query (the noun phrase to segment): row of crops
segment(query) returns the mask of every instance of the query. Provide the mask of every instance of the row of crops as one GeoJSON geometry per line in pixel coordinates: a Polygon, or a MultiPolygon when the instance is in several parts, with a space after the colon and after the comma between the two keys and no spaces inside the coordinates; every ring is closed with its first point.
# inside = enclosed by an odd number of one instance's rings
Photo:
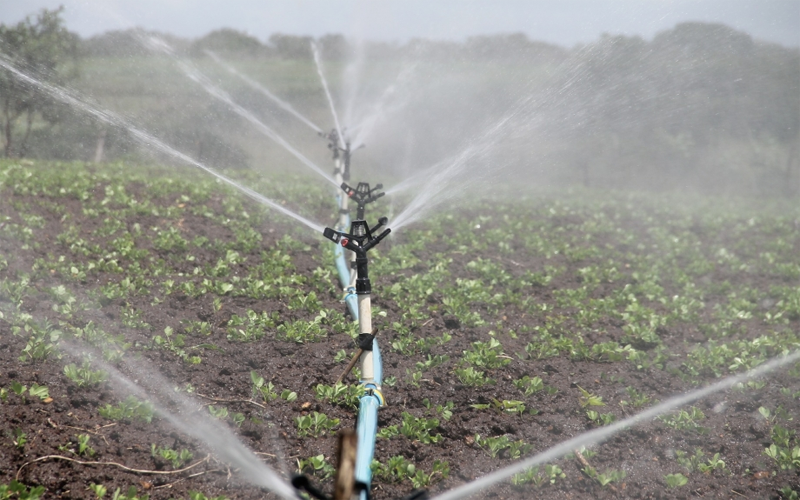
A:
{"type": "MultiPolygon", "coordinates": [[[[259,491],[225,481],[200,442],[174,435],[150,402],[117,391],[100,361],[130,374],[129,365],[153,366],[212,418],[224,422],[271,465],[306,473],[325,486],[331,482],[336,430],[352,426],[361,386],[333,383],[354,352],[357,327],[348,316],[337,287],[331,244],[247,201],[213,180],[161,167],[6,162],[0,163],[0,340],[6,347],[0,374],[0,412],[7,423],[0,479],[18,498],[79,487],[99,497],[129,498],[162,495],[261,497],[259,491]],[[67,484],[55,485],[36,458],[57,455],[81,462],[123,463],[130,469],[175,472],[142,482],[139,475],[116,467],[105,481],[88,465],[67,484]],[[178,490],[156,489],[180,478],[178,490]],[[37,440],[42,428],[53,436],[37,440]]],[[[394,234],[370,254],[374,319],[384,353],[384,384],[392,389],[388,407],[383,410],[373,473],[380,498],[405,494],[414,488],[448,489],[584,431],[609,425],[674,394],[749,369],[800,346],[800,209],[792,205],[584,192],[521,194],[507,189],[394,234]]],[[[648,423],[642,435],[626,433],[624,442],[583,451],[591,466],[576,469],[569,458],[516,475],[503,492],[523,499],[532,486],[555,498],[575,489],[635,488],[645,491],[730,487],[757,480],[755,492],[797,490],[800,364],[772,378],[752,380],[723,395],[648,423]],[[656,467],[637,458],[659,457],[656,467]],[[657,452],[667,440],[670,452],[657,452]]],[[[252,177],[247,183],[310,219],[332,224],[329,194],[300,177],[276,183],[252,177]]],[[[392,200],[382,200],[369,213],[391,215],[392,200]]],[[[55,458],[43,462],[78,468],[79,464],[55,458]]]]}

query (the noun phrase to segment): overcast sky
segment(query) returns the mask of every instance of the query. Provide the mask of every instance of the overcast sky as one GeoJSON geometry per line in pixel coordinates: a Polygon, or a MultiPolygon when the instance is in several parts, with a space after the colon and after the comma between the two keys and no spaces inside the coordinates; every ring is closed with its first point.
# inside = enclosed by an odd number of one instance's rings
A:
{"type": "Polygon", "coordinates": [[[531,38],[567,46],[594,40],[602,33],[638,35],[648,38],[683,21],[699,21],[723,23],[748,33],[756,38],[793,46],[800,46],[800,0],[452,0],[236,0],[0,0],[0,23],[14,23],[43,7],[54,8],[63,4],[68,28],[86,37],[109,30],[139,27],[195,38],[222,27],[235,28],[265,40],[273,33],[319,36],[334,33],[375,40],[403,42],[413,37],[460,40],[472,35],[517,32],[523,32],[531,38]]]}

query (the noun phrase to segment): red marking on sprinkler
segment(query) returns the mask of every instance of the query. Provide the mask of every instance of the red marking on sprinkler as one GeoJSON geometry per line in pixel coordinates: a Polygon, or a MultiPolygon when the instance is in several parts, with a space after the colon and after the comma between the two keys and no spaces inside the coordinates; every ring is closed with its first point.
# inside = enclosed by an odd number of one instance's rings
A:
{"type": "Polygon", "coordinates": [[[342,238],[340,244],[341,242],[341,246],[345,247],[348,243],[350,241],[346,238],[342,238]]]}

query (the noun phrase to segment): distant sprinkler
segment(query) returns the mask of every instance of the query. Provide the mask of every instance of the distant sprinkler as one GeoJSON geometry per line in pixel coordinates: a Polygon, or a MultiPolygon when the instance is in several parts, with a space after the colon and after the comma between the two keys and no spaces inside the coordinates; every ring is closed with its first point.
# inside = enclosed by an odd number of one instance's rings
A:
{"type": "Polygon", "coordinates": [[[339,134],[336,128],[334,128],[328,133],[319,132],[320,137],[326,138],[329,142],[328,149],[332,150],[333,154],[333,159],[336,160],[339,158],[339,153],[341,149],[339,145],[339,134]]]}
{"type": "MultiPolygon", "coordinates": [[[[345,140],[339,136],[339,132],[334,128],[328,134],[319,133],[320,136],[328,140],[328,147],[332,152],[332,157],[336,166],[334,172],[334,176],[338,175],[342,175],[342,180],[346,181],[350,180],[350,171],[351,155],[353,150],[350,142],[345,140]],[[344,147],[339,145],[344,141],[344,147]]],[[[355,150],[365,147],[362,143],[355,150]]]]}

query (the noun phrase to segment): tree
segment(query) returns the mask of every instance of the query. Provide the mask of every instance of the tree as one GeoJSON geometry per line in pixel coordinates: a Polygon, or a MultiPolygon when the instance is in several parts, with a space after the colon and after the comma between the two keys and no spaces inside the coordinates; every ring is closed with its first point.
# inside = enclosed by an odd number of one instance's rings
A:
{"type": "MultiPolygon", "coordinates": [[[[61,84],[70,74],[63,70],[65,62],[69,59],[75,60],[78,37],[65,28],[61,16],[64,7],[53,10],[42,9],[35,18],[30,16],[13,26],[0,25],[0,56],[4,62],[35,78],[50,83],[61,84]]],[[[60,119],[60,105],[34,87],[18,78],[10,71],[4,68],[0,72],[0,123],[3,128],[3,149],[6,157],[24,156],[26,145],[36,118],[39,117],[51,125],[60,119]],[[17,122],[24,117],[24,125],[20,128],[17,122]]]]}
{"type": "Polygon", "coordinates": [[[190,50],[195,55],[201,55],[207,50],[218,52],[226,52],[250,55],[254,55],[267,52],[268,48],[263,45],[258,39],[248,34],[229,28],[223,28],[212,32],[197,40],[193,43],[190,50]]]}

